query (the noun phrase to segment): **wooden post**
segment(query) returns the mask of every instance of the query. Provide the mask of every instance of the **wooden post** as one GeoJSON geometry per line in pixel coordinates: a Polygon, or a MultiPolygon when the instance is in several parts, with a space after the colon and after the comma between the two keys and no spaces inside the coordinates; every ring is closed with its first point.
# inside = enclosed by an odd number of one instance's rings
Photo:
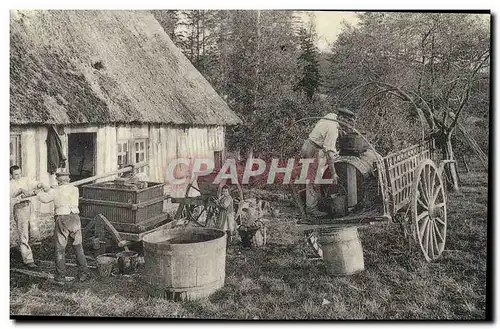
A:
{"type": "Polygon", "coordinates": [[[471,172],[470,171],[469,167],[467,163],[465,155],[462,155],[464,165],[466,169],[467,173],[471,172]]]}
{"type": "Polygon", "coordinates": [[[128,166],[122,169],[115,171],[107,173],[97,175],[77,181],[70,183],[70,185],[78,186],[87,183],[92,182],[98,179],[107,177],[131,171],[135,169],[143,167],[149,165],[146,163],[142,163],[142,164],[134,166],[128,166]]]}
{"type": "Polygon", "coordinates": [[[11,267],[10,269],[11,271],[23,274],[34,277],[37,277],[49,279],[53,280],[54,279],[54,275],[49,273],[43,272],[33,271],[25,269],[17,268],[13,268],[11,267]]]}
{"type": "MultiPolygon", "coordinates": [[[[143,167],[149,165],[145,163],[135,166],[128,166],[122,169],[115,171],[107,173],[97,175],[77,181],[68,184],[71,185],[77,186],[79,185],[87,183],[92,182],[98,179],[107,177],[131,171],[135,169],[143,167]]],[[[36,196],[30,196],[22,199],[25,200],[30,200],[38,197],[36,196]]]]}
{"type": "Polygon", "coordinates": [[[348,164],[347,167],[347,194],[348,208],[354,207],[357,203],[357,183],[356,168],[353,166],[348,164]]]}
{"type": "MultiPolygon", "coordinates": [[[[450,184],[453,191],[457,191],[459,190],[458,181],[458,177],[456,169],[455,163],[450,163],[450,165],[446,167],[445,168],[446,173],[447,171],[448,177],[451,181],[450,184]]],[[[451,136],[447,134],[447,137],[445,145],[445,154],[447,159],[450,160],[454,160],[454,156],[452,147],[451,142],[451,136]]]]}

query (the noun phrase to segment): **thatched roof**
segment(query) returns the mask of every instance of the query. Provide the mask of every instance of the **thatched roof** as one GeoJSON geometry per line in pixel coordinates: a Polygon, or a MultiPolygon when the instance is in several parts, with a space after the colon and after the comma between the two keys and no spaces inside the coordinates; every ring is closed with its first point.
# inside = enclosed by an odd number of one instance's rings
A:
{"type": "Polygon", "coordinates": [[[241,121],[173,43],[152,14],[146,11],[85,11],[39,10],[35,11],[11,11],[10,120],[12,124],[70,124],[93,123],[161,123],[197,125],[226,125],[237,124],[241,121]]]}

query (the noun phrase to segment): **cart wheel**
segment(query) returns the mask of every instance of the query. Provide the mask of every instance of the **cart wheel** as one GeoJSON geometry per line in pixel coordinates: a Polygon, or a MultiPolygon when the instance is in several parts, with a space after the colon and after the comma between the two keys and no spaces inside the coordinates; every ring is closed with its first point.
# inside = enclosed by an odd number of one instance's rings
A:
{"type": "Polygon", "coordinates": [[[432,160],[426,159],[420,164],[415,173],[412,189],[412,225],[415,232],[415,236],[427,261],[437,260],[444,250],[446,239],[447,221],[446,198],[442,178],[439,174],[436,166],[432,160]]]}
{"type": "Polygon", "coordinates": [[[199,204],[183,204],[181,203],[175,217],[178,219],[184,218],[195,224],[195,225],[203,227],[210,226],[210,223],[214,223],[219,211],[218,209],[210,199],[205,199],[202,195],[195,197],[190,196],[194,192],[192,191],[197,191],[201,194],[200,190],[195,186],[195,180],[197,179],[196,177],[191,180],[186,189],[185,198],[199,198],[200,201],[199,204]]]}
{"type": "Polygon", "coordinates": [[[223,186],[228,185],[229,189],[229,193],[233,200],[233,205],[235,212],[235,219],[236,223],[241,223],[242,210],[244,198],[243,193],[241,186],[238,181],[236,184],[228,184],[229,180],[223,179],[220,183],[218,187],[217,194],[218,199],[222,194],[222,190],[223,186]]]}
{"type": "Polygon", "coordinates": [[[198,226],[202,227],[206,227],[211,225],[217,216],[218,212],[217,207],[208,204],[200,205],[180,204],[179,207],[182,207],[176,215],[176,219],[186,219],[190,222],[198,226]]]}

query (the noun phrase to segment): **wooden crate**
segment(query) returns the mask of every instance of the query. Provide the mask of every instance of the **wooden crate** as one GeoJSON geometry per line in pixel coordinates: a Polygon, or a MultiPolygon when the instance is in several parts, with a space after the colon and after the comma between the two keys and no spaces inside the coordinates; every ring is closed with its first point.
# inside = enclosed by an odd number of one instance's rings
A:
{"type": "Polygon", "coordinates": [[[163,188],[165,184],[161,183],[148,182],[148,187],[146,188],[135,190],[117,185],[113,182],[103,182],[105,183],[100,183],[84,185],[81,197],[88,199],[102,200],[137,204],[141,202],[145,202],[163,195],[163,188]]]}
{"type": "Polygon", "coordinates": [[[145,228],[137,229],[141,223],[146,222],[152,225],[157,224],[150,220],[156,218],[160,219],[162,214],[164,197],[163,192],[164,184],[151,182],[148,182],[148,187],[141,189],[131,189],[125,186],[115,185],[113,181],[103,183],[84,185],[80,201],[80,212],[82,217],[89,218],[94,218],[97,214],[102,214],[112,223],[117,224],[115,228],[130,232],[137,231],[141,231],[145,228]]]}

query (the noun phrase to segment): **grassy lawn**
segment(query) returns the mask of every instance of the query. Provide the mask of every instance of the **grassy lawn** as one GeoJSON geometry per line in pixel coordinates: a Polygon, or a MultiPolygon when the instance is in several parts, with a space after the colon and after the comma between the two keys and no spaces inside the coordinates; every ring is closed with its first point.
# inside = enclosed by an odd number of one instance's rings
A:
{"type": "MultiPolygon", "coordinates": [[[[487,243],[487,210],[488,204],[487,173],[472,173],[462,176],[461,192],[448,195],[448,226],[447,245],[442,257],[438,262],[427,264],[416,245],[411,252],[397,224],[360,228],[365,260],[365,271],[350,277],[330,277],[322,261],[314,258],[300,234],[292,232],[295,210],[283,205],[280,218],[269,221],[268,245],[262,249],[240,250],[236,246],[228,251],[225,286],[206,300],[190,302],[172,302],[147,296],[139,275],[110,277],[105,279],[95,277],[90,281],[66,287],[59,287],[44,279],[36,279],[11,272],[11,295],[10,299],[11,315],[52,315],[193,318],[246,319],[484,319],[486,307],[487,243]],[[330,302],[322,306],[324,298],[330,302]]],[[[50,260],[52,256],[48,245],[35,249],[35,256],[50,260]]]]}

